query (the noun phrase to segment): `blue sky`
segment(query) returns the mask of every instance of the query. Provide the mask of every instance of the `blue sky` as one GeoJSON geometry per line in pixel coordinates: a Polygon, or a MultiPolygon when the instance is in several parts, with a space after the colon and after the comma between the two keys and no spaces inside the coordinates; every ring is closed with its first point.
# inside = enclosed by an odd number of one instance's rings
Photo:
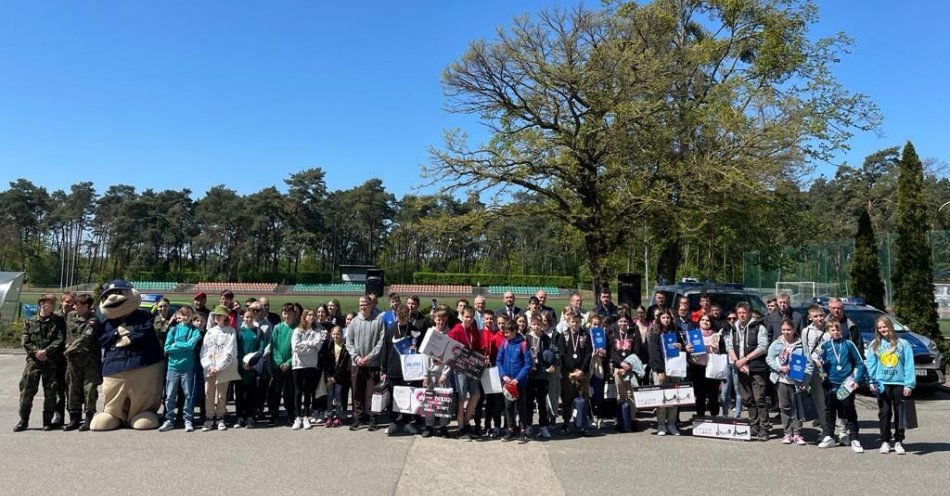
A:
{"type": "MultiPolygon", "coordinates": [[[[100,192],[113,183],[156,189],[188,187],[200,194],[221,182],[245,194],[282,182],[289,173],[313,166],[324,167],[330,189],[351,187],[378,176],[389,190],[400,196],[422,182],[418,167],[427,161],[427,146],[440,144],[444,128],[475,125],[469,118],[446,114],[439,81],[441,71],[475,39],[492,37],[496,27],[510,22],[511,16],[558,4],[572,6],[577,2],[484,0],[476,2],[317,2],[313,1],[151,2],[41,2],[16,0],[0,5],[0,185],[23,176],[50,189],[68,188],[75,181],[92,180],[100,192]]],[[[949,115],[950,44],[943,25],[950,16],[950,1],[820,1],[822,21],[814,30],[815,36],[844,31],[856,39],[854,51],[836,70],[847,88],[868,94],[884,111],[883,138],[869,132],[852,139],[852,150],[839,158],[856,164],[875,150],[912,139],[920,155],[950,162],[950,146],[945,118],[949,115]]],[[[834,167],[824,164],[818,171],[833,175],[834,167]]]]}

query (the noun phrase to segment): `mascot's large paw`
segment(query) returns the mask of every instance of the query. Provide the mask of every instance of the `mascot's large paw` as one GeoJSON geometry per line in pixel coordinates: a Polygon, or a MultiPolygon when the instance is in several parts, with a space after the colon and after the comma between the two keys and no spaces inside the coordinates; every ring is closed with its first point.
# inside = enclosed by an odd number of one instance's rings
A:
{"type": "Polygon", "coordinates": [[[107,431],[117,429],[121,424],[121,420],[107,413],[99,412],[93,418],[90,425],[91,431],[107,431]]]}
{"type": "Polygon", "coordinates": [[[130,424],[133,429],[140,430],[150,430],[157,429],[160,424],[160,420],[157,414],[151,411],[144,411],[132,417],[130,424]]]}

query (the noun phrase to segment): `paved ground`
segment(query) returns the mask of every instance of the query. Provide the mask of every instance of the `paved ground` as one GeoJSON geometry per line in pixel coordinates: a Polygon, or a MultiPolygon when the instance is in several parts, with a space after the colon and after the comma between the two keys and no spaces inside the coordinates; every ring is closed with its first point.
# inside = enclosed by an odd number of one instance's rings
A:
{"type": "Polygon", "coordinates": [[[631,492],[664,494],[731,493],[743,487],[776,495],[817,493],[816,482],[841,494],[900,491],[909,494],[945,494],[946,470],[950,465],[950,394],[942,391],[917,398],[921,428],[909,432],[906,456],[877,454],[876,406],[870,398],[860,397],[858,408],[866,454],[858,455],[843,447],[822,451],[813,446],[786,446],[775,440],[763,444],[693,438],[689,436],[660,438],[646,433],[605,435],[597,438],[552,440],[521,445],[496,441],[479,442],[411,437],[387,437],[381,432],[350,432],[345,429],[298,431],[282,428],[187,434],[180,430],[165,433],[124,430],[106,433],[43,432],[34,428],[40,424],[41,394],[37,398],[33,420],[34,430],[15,434],[10,431],[17,418],[18,383],[23,355],[0,355],[0,494],[167,495],[177,490],[187,494],[249,495],[254,494],[395,494],[416,495],[436,491],[440,494],[575,494],[631,492]]]}

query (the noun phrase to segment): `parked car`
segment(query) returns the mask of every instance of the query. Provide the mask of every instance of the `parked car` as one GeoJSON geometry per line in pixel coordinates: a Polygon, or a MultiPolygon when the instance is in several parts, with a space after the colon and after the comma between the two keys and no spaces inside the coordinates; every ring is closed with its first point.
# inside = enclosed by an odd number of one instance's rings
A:
{"type": "Polygon", "coordinates": [[[743,285],[725,283],[684,281],[676,284],[655,286],[650,304],[655,304],[655,294],[660,291],[666,295],[666,300],[671,308],[676,309],[681,298],[688,298],[690,311],[694,311],[700,308],[699,301],[700,295],[705,293],[710,296],[713,304],[719,304],[723,309],[723,316],[734,309],[737,304],[741,302],[749,303],[753,311],[757,311],[764,316],[766,311],[764,303],[757,293],[746,290],[743,285]]]}

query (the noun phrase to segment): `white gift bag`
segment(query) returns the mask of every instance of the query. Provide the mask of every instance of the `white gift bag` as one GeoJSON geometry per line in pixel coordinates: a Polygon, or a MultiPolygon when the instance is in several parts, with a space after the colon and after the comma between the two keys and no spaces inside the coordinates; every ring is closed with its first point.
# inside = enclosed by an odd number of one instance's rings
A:
{"type": "Polygon", "coordinates": [[[721,354],[709,353],[707,356],[707,364],[705,374],[705,378],[712,379],[725,380],[727,376],[728,360],[727,355],[721,354]]]}
{"type": "Polygon", "coordinates": [[[687,366],[686,353],[680,353],[677,357],[666,359],[665,364],[665,375],[672,377],[685,378],[687,374],[687,366]]]}
{"type": "Polygon", "coordinates": [[[491,394],[502,393],[503,391],[499,374],[498,367],[491,367],[483,370],[481,381],[482,387],[485,394],[491,394]]]}
{"type": "Polygon", "coordinates": [[[409,354],[400,356],[403,380],[408,382],[413,381],[420,381],[424,380],[428,363],[428,359],[426,355],[420,354],[409,354]]]}

